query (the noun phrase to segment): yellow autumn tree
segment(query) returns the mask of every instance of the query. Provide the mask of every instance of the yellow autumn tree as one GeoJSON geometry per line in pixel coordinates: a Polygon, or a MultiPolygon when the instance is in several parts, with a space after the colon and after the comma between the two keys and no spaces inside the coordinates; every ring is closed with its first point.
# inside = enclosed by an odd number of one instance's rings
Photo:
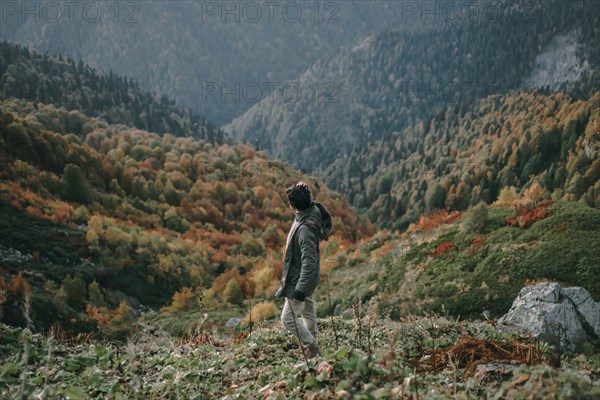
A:
{"type": "Polygon", "coordinates": [[[259,295],[261,293],[270,286],[273,279],[273,270],[270,266],[266,266],[261,268],[252,275],[252,280],[255,286],[255,295],[259,295]]]}
{"type": "Polygon", "coordinates": [[[193,306],[198,305],[196,293],[189,287],[185,287],[180,290],[174,293],[172,298],[172,302],[170,306],[166,308],[169,311],[173,311],[175,312],[188,310],[192,308],[193,306]]]}
{"type": "Polygon", "coordinates": [[[109,226],[106,231],[105,237],[107,241],[115,245],[121,243],[125,243],[129,244],[132,243],[133,239],[132,235],[114,226],[109,226]]]}
{"type": "Polygon", "coordinates": [[[240,305],[243,301],[244,294],[238,282],[235,278],[231,278],[228,282],[222,295],[223,299],[224,300],[229,303],[234,304],[240,305]]]}
{"type": "Polygon", "coordinates": [[[133,313],[130,306],[126,301],[122,301],[118,307],[114,312],[113,316],[112,321],[117,324],[128,324],[132,322],[134,318],[133,313]]]}
{"type": "Polygon", "coordinates": [[[509,186],[511,187],[504,187],[500,192],[498,199],[498,203],[504,204],[508,204],[513,202],[514,201],[518,198],[518,195],[515,187],[513,186],[509,186]]]}
{"type": "Polygon", "coordinates": [[[247,324],[251,322],[256,323],[271,318],[277,314],[277,308],[275,304],[271,302],[262,302],[257,304],[252,308],[250,312],[242,321],[242,323],[247,324]]]}
{"type": "Polygon", "coordinates": [[[547,192],[548,191],[536,182],[531,185],[531,187],[525,190],[524,197],[534,206],[542,200],[547,192]]]}
{"type": "Polygon", "coordinates": [[[92,229],[94,233],[98,236],[102,236],[104,233],[104,228],[103,224],[102,217],[97,215],[94,215],[89,219],[88,224],[92,229]]]}

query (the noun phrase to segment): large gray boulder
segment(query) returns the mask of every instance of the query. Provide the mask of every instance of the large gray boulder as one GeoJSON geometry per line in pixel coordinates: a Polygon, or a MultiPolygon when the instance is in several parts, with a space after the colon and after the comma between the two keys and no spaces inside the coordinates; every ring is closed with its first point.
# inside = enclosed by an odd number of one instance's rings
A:
{"type": "Polygon", "coordinates": [[[554,345],[563,350],[576,351],[585,341],[594,341],[600,339],[600,303],[594,301],[589,293],[585,289],[578,287],[561,288],[558,283],[542,283],[532,286],[524,287],[514,301],[509,312],[498,320],[497,329],[502,332],[515,332],[529,335],[534,338],[554,345]]]}

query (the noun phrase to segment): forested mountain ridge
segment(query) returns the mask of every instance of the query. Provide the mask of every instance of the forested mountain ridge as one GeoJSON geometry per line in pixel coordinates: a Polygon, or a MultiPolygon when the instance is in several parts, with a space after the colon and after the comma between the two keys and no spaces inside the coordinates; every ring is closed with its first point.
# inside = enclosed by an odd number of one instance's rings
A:
{"type": "Polygon", "coordinates": [[[301,178],[309,184],[319,200],[332,210],[336,241],[344,245],[374,232],[373,225],[355,213],[346,200],[315,179],[307,176],[244,145],[212,145],[206,141],[152,133],[109,123],[76,112],[14,99],[0,103],[0,225],[0,286],[3,291],[10,285],[7,303],[3,305],[5,321],[17,325],[28,325],[22,306],[26,300],[36,329],[46,329],[59,320],[65,329],[86,330],[110,320],[119,325],[123,313],[132,318],[132,312],[169,305],[173,298],[176,310],[194,306],[205,294],[225,307],[266,292],[274,292],[278,285],[277,274],[282,268],[282,249],[294,215],[286,203],[284,188],[301,178]],[[83,138],[68,131],[73,119],[89,129],[83,138]]]}
{"type": "MultiPolygon", "coordinates": [[[[320,58],[338,50],[340,45],[349,44],[371,33],[388,27],[407,28],[414,26],[423,27],[418,15],[402,14],[403,2],[371,1],[366,8],[363,1],[323,2],[283,2],[134,1],[107,3],[95,3],[85,9],[86,2],[73,3],[71,18],[66,4],[56,3],[62,13],[56,21],[44,17],[44,8],[48,6],[51,17],[54,7],[43,4],[19,0],[11,2],[15,8],[7,10],[0,28],[0,36],[41,52],[66,55],[95,67],[134,78],[144,87],[173,98],[180,104],[218,124],[223,124],[240,115],[256,102],[255,84],[260,88],[258,99],[268,97],[267,83],[282,83],[295,78],[320,58]],[[215,94],[206,94],[214,85],[218,88],[215,94]],[[224,95],[224,91],[233,91],[234,95],[224,95]]],[[[428,30],[437,24],[431,23],[428,30]]]]}
{"type": "Polygon", "coordinates": [[[576,100],[566,95],[535,90],[491,96],[481,100],[470,107],[452,106],[438,113],[425,123],[419,122],[407,128],[395,138],[378,140],[337,160],[328,175],[335,177],[353,204],[360,208],[367,208],[372,221],[391,227],[404,228],[424,213],[430,213],[437,209],[463,210],[481,201],[490,203],[496,200],[503,189],[512,190],[516,196],[537,183],[545,191],[547,197],[580,200],[593,207],[600,206],[600,157],[598,145],[600,137],[600,91],[588,100],[576,100]]]}
{"type": "MultiPolygon", "coordinates": [[[[0,98],[5,99],[16,98],[63,107],[69,110],[78,110],[89,116],[99,117],[111,124],[122,124],[154,132],[159,134],[170,133],[177,136],[191,136],[198,139],[204,139],[214,144],[224,143],[224,135],[222,131],[201,117],[177,105],[175,101],[164,96],[159,97],[149,91],[143,89],[133,80],[110,73],[106,74],[93,68],[80,61],[76,63],[73,59],[37,53],[27,48],[4,41],[0,41],[0,98]]],[[[89,132],[71,131],[67,133],[85,134],[89,132]]]]}
{"type": "Polygon", "coordinates": [[[520,2],[502,2],[513,6],[514,13],[496,22],[476,18],[445,26],[437,31],[413,32],[388,30],[365,39],[329,58],[320,60],[298,79],[300,88],[321,83],[321,91],[317,100],[312,93],[290,101],[284,95],[262,101],[223,128],[240,140],[258,139],[260,145],[276,157],[307,169],[323,169],[344,153],[360,148],[381,138],[401,135],[402,130],[416,121],[428,118],[437,110],[460,103],[466,106],[480,98],[546,81],[542,72],[548,63],[538,59],[540,54],[554,54],[547,49],[557,35],[568,35],[577,43],[574,64],[579,68],[577,74],[554,74],[556,85],[586,98],[600,88],[599,60],[600,38],[600,15],[597,2],[556,2],[546,1],[527,4],[537,8],[540,19],[530,20],[531,10],[520,8],[520,2]],[[562,76],[577,77],[582,83],[557,80],[562,76]]]}

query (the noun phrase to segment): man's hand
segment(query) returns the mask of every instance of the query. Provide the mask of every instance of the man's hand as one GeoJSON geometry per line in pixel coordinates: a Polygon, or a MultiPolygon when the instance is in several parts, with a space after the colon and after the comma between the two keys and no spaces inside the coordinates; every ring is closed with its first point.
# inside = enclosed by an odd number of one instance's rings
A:
{"type": "Polygon", "coordinates": [[[305,293],[301,292],[297,290],[295,290],[293,295],[292,299],[298,301],[304,301],[305,299],[305,293]]]}

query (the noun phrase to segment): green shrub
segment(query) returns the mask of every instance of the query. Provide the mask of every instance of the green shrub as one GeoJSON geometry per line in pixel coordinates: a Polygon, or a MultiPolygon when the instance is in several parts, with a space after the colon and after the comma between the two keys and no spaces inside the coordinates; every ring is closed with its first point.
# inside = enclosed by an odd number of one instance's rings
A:
{"type": "Polygon", "coordinates": [[[235,278],[232,278],[227,284],[223,292],[222,297],[223,295],[223,300],[227,302],[232,304],[241,305],[243,301],[244,294],[239,284],[235,278]]]}
{"type": "Polygon", "coordinates": [[[82,205],[82,206],[78,207],[73,213],[73,220],[78,224],[83,224],[87,223],[90,217],[90,213],[86,207],[82,205]]]}
{"type": "Polygon", "coordinates": [[[66,301],[69,306],[76,310],[83,309],[86,297],[86,286],[83,280],[79,274],[74,276],[68,275],[63,281],[62,285],[62,289],[65,293],[66,297],[66,301]]]}
{"type": "Polygon", "coordinates": [[[466,214],[463,218],[463,227],[466,231],[471,232],[483,232],[488,222],[488,210],[486,205],[484,202],[480,202],[466,213],[466,214]]]}

